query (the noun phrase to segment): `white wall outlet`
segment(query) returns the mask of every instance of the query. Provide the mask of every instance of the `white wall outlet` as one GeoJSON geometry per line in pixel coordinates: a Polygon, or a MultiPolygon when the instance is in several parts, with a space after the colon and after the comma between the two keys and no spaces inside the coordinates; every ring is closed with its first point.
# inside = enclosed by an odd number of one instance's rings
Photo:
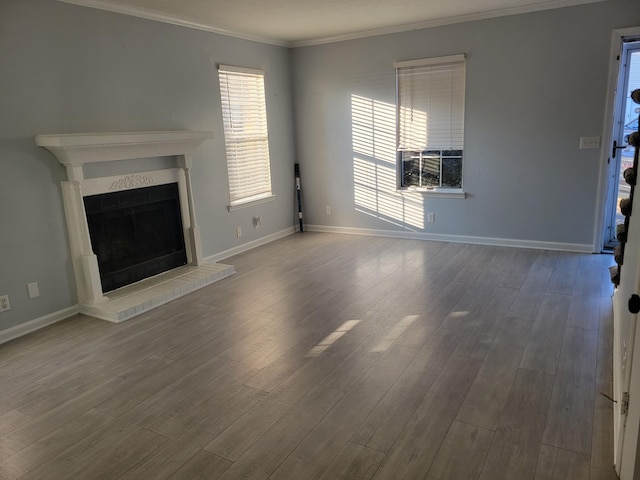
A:
{"type": "Polygon", "coordinates": [[[600,139],[599,135],[594,137],[580,137],[580,141],[579,148],[582,149],[595,149],[600,148],[600,139]]]}
{"type": "Polygon", "coordinates": [[[258,229],[261,225],[261,216],[257,216],[253,218],[254,228],[258,229]]]}
{"type": "Polygon", "coordinates": [[[435,213],[433,212],[428,212],[427,215],[427,223],[434,223],[435,221],[435,213]]]}
{"type": "Polygon", "coordinates": [[[1,295],[0,298],[0,312],[8,311],[11,307],[10,308],[9,296],[7,295],[1,295]]]}
{"type": "Polygon", "coordinates": [[[240,238],[242,235],[242,230],[240,226],[237,226],[236,228],[236,232],[237,238],[240,238]]]}
{"type": "Polygon", "coordinates": [[[326,207],[326,215],[329,216],[332,214],[331,207],[332,206],[328,205],[326,207]]]}
{"type": "Polygon", "coordinates": [[[28,284],[27,283],[27,287],[29,299],[33,299],[39,297],[39,289],[38,284],[37,282],[33,282],[28,284]]]}

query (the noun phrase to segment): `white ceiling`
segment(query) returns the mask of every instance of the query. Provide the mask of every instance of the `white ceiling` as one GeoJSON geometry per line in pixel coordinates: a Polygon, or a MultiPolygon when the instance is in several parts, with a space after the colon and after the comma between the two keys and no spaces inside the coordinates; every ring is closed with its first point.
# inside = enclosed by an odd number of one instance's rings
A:
{"type": "Polygon", "coordinates": [[[66,2],[222,33],[243,38],[281,45],[298,46],[322,43],[383,33],[389,33],[465,21],[595,2],[603,0],[60,0],[66,2]]]}

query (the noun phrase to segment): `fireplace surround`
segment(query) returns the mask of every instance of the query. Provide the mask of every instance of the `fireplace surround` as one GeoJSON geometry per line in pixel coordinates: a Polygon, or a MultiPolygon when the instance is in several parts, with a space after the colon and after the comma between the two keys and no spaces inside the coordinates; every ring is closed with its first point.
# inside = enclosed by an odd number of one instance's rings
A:
{"type": "Polygon", "coordinates": [[[51,151],[66,169],[68,178],[61,185],[80,312],[116,322],[125,320],[234,273],[233,266],[207,263],[203,256],[199,229],[197,225],[190,176],[192,161],[191,154],[202,142],[214,137],[212,132],[176,131],[155,132],[97,133],[49,135],[37,135],[35,139],[37,145],[51,151]],[[84,199],[100,194],[132,191],[140,188],[172,184],[177,186],[178,203],[187,265],[108,293],[103,292],[98,258],[92,244],[84,199]],[[130,168],[119,168],[140,159],[151,159],[170,156],[176,159],[178,167],[131,172],[130,168]],[[111,162],[109,175],[85,178],[85,165],[111,162]]]}

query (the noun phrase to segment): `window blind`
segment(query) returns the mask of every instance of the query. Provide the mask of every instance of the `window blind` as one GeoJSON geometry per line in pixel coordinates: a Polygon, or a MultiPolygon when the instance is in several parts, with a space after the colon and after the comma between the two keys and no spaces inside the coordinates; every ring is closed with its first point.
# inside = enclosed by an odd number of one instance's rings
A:
{"type": "Polygon", "coordinates": [[[218,70],[220,84],[224,130],[228,169],[231,206],[271,196],[271,185],[269,151],[264,84],[264,72],[257,70],[220,65],[218,70]]]}
{"type": "Polygon", "coordinates": [[[398,120],[398,151],[411,150],[415,151],[426,150],[463,150],[464,126],[465,55],[453,55],[453,56],[394,63],[397,70],[398,120]]]}

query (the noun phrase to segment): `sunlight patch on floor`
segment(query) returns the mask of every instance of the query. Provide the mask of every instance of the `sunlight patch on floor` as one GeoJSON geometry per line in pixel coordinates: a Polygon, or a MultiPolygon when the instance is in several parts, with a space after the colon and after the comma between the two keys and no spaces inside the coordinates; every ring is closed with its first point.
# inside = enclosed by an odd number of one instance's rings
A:
{"type": "Polygon", "coordinates": [[[305,357],[316,357],[326,350],[345,334],[359,323],[362,320],[348,320],[326,337],[320,342],[315,346],[308,351],[305,357]]]}
{"type": "Polygon", "coordinates": [[[385,337],[375,346],[373,348],[370,352],[383,352],[387,350],[393,343],[409,326],[415,322],[419,315],[407,315],[395,325],[385,337]]]}

